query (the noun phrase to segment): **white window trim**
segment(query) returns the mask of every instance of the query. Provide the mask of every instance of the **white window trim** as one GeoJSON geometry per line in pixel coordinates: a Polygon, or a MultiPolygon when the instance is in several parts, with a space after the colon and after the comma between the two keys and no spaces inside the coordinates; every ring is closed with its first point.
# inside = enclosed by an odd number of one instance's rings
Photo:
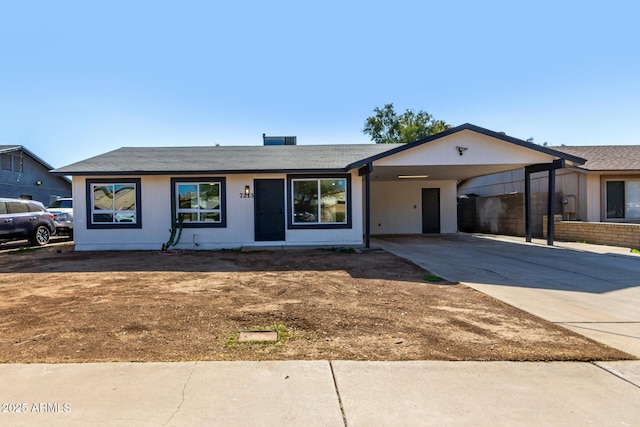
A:
{"type": "Polygon", "coordinates": [[[349,199],[347,179],[342,177],[329,177],[315,178],[295,178],[291,180],[291,194],[295,196],[295,182],[305,182],[316,181],[317,185],[317,191],[318,199],[317,208],[315,213],[317,220],[313,222],[302,221],[298,222],[295,219],[295,197],[292,197],[291,203],[292,215],[292,225],[298,226],[303,225],[346,225],[348,220],[346,214],[348,208],[347,204],[349,199]],[[345,201],[345,220],[340,222],[321,222],[321,181],[340,181],[344,181],[345,201]]]}
{"type": "Polygon", "coordinates": [[[197,213],[199,218],[201,213],[219,213],[219,219],[210,221],[188,221],[192,224],[223,224],[223,211],[222,207],[223,203],[222,191],[223,183],[218,180],[188,181],[182,181],[176,180],[174,190],[176,195],[175,200],[176,205],[175,207],[177,216],[183,213],[188,214],[197,213]],[[200,184],[216,184],[218,187],[219,207],[216,209],[188,208],[180,208],[180,200],[179,185],[196,185],[197,191],[197,198],[200,199],[200,184]]]}
{"type": "Polygon", "coordinates": [[[94,229],[142,228],[142,212],[140,204],[141,202],[141,182],[140,178],[130,178],[128,179],[87,179],[86,184],[86,198],[87,204],[86,208],[87,220],[87,228],[94,229]],[[97,187],[114,187],[119,185],[130,186],[134,194],[135,205],[133,210],[118,210],[114,209],[104,210],[96,210],[94,203],[94,189],[97,187]],[[94,221],[94,214],[110,214],[114,216],[111,222],[102,222],[94,221]],[[116,221],[116,214],[130,214],[134,214],[135,221],[116,221]]]}

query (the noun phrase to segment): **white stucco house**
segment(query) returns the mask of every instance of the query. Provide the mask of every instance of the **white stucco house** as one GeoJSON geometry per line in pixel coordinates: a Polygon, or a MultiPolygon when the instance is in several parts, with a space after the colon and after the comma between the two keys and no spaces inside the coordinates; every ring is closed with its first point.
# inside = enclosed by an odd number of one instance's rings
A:
{"type": "Polygon", "coordinates": [[[72,176],[74,205],[76,250],[158,250],[168,241],[172,227],[182,229],[177,249],[210,249],[261,246],[351,246],[368,245],[369,235],[385,234],[457,233],[457,183],[468,178],[531,167],[555,169],[560,166],[576,166],[585,162],[581,158],[472,125],[465,124],[422,140],[407,144],[218,146],[192,147],[122,148],[54,170],[55,175],[72,176]]]}

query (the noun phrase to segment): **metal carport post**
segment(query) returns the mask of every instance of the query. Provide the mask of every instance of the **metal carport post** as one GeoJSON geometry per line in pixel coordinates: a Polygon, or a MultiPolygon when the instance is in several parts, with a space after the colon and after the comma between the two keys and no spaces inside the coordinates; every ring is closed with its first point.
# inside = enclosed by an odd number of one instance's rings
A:
{"type": "Polygon", "coordinates": [[[373,170],[373,166],[371,162],[365,165],[358,170],[359,176],[365,176],[365,248],[370,248],[370,175],[373,170]]]}
{"type": "Polygon", "coordinates": [[[525,224],[526,242],[531,242],[532,238],[531,221],[531,200],[530,175],[537,172],[548,171],[548,188],[547,211],[547,245],[552,246],[554,241],[554,230],[555,196],[555,171],[565,167],[565,159],[557,159],[551,163],[530,165],[525,167],[525,224]]]}

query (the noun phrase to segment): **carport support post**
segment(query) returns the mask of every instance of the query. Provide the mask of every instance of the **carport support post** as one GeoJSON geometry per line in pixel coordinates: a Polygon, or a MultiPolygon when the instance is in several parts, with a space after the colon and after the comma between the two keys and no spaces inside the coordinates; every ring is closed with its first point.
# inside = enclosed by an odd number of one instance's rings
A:
{"type": "Polygon", "coordinates": [[[525,226],[526,242],[532,242],[531,216],[531,191],[530,178],[531,172],[525,167],[524,182],[525,210],[525,226]]]}
{"type": "Polygon", "coordinates": [[[551,168],[548,172],[548,201],[547,224],[547,245],[553,246],[554,242],[554,224],[555,202],[555,169],[551,168]]]}
{"type": "Polygon", "coordinates": [[[554,237],[554,223],[555,201],[555,170],[560,169],[565,167],[565,159],[558,159],[550,163],[529,165],[525,167],[525,219],[526,241],[531,243],[531,222],[530,181],[530,174],[538,172],[548,171],[548,178],[549,184],[548,188],[547,213],[547,245],[553,245],[554,237]]]}
{"type": "Polygon", "coordinates": [[[370,175],[369,173],[365,175],[365,202],[366,208],[365,206],[366,211],[365,232],[365,248],[370,248],[370,175]]]}
{"type": "Polygon", "coordinates": [[[359,175],[362,176],[364,175],[365,183],[365,248],[370,248],[370,174],[373,169],[372,163],[367,163],[366,165],[359,169],[359,175]]]}

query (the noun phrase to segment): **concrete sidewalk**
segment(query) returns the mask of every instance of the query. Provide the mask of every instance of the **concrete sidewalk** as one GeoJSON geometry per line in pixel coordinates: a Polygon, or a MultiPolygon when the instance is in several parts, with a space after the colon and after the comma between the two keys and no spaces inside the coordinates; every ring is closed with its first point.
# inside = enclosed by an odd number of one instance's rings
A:
{"type": "Polygon", "coordinates": [[[531,425],[567,426],[600,425],[640,425],[640,366],[639,362],[581,363],[450,362],[420,362],[285,361],[281,362],[228,362],[140,363],[0,365],[0,403],[0,425],[38,425],[83,426],[87,425],[186,426],[401,426],[450,425],[496,426],[531,425]]]}

